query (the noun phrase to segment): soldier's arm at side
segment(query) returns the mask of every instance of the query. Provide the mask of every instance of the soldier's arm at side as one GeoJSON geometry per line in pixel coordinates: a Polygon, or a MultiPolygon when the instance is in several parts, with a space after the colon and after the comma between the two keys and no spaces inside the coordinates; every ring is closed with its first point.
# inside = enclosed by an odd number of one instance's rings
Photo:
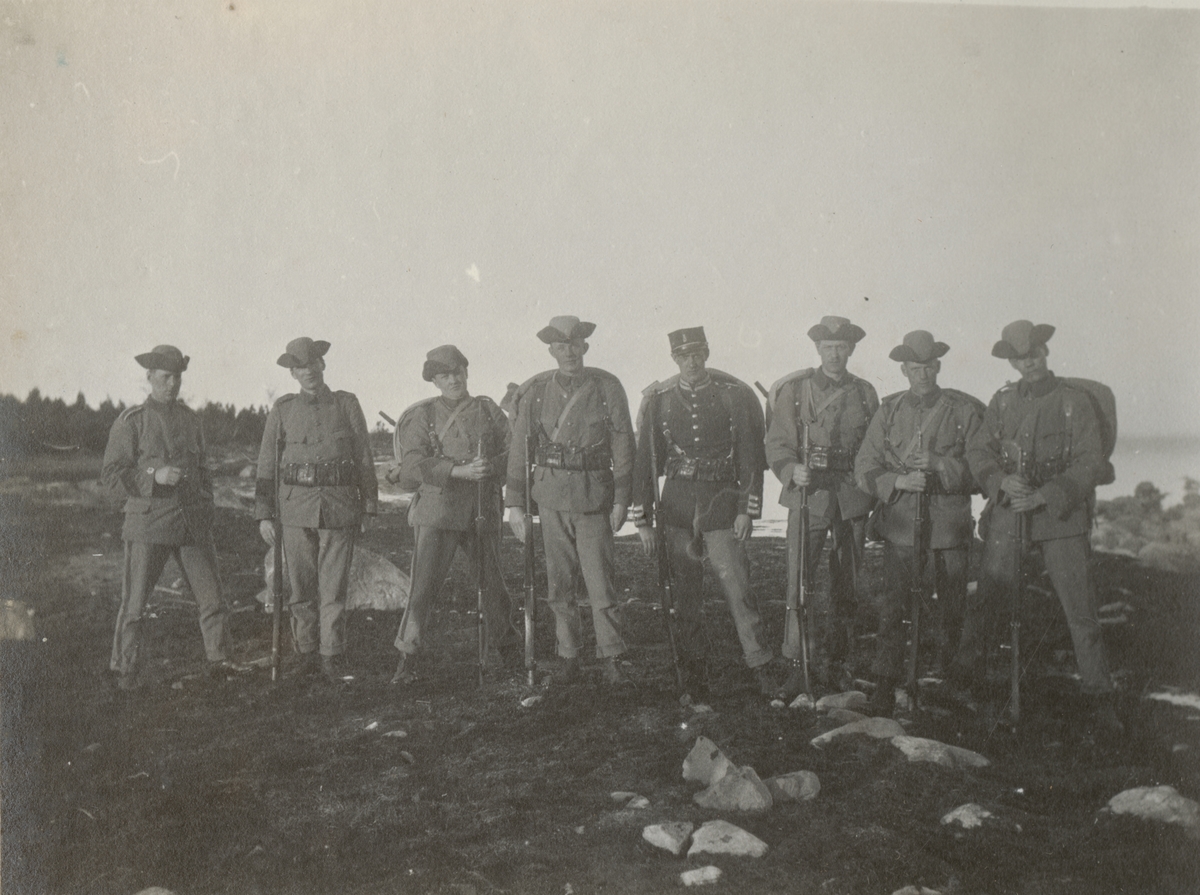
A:
{"type": "Polygon", "coordinates": [[[607,398],[609,409],[610,445],[613,459],[614,499],[615,506],[622,508],[622,515],[629,505],[631,497],[634,461],[636,452],[636,440],[634,435],[628,402],[624,389],[615,378],[607,383],[607,398]]]}
{"type": "Polygon", "coordinates": [[[526,446],[526,437],[530,430],[530,422],[528,416],[532,402],[525,400],[525,391],[520,389],[514,397],[515,416],[512,428],[511,444],[508,456],[507,472],[504,489],[504,502],[506,507],[521,509],[525,506],[526,446]]]}
{"type": "Polygon", "coordinates": [[[855,483],[859,489],[885,503],[890,503],[897,492],[896,484],[899,473],[886,467],[885,456],[884,411],[876,410],[869,424],[864,439],[855,458],[855,483]]]}
{"type": "Polygon", "coordinates": [[[767,467],[764,444],[765,434],[763,411],[756,394],[749,387],[739,386],[734,391],[737,416],[735,425],[738,441],[735,451],[738,464],[739,497],[738,514],[754,519],[761,517],[764,482],[763,472],[767,467]]]}
{"type": "Polygon", "coordinates": [[[281,424],[279,405],[277,401],[268,414],[261,443],[257,466],[255,496],[255,518],[259,520],[269,520],[275,518],[276,506],[275,479],[276,471],[276,443],[279,437],[281,424]]]}
{"type": "Polygon", "coordinates": [[[643,400],[638,416],[638,429],[636,441],[636,451],[632,478],[630,511],[632,520],[637,527],[653,525],[654,517],[650,439],[656,436],[649,426],[649,402],[656,400],[654,395],[647,395],[643,400]]]}
{"type": "Polygon", "coordinates": [[[374,464],[374,459],[366,424],[365,417],[357,398],[353,394],[346,393],[347,412],[354,435],[355,460],[358,465],[358,485],[364,513],[368,515],[376,515],[378,511],[378,484],[374,464]]]}
{"type": "MultiPolygon", "coordinates": [[[[938,455],[936,473],[945,492],[951,494],[969,493],[974,488],[974,481],[964,452],[964,456],[954,456],[947,454],[938,455]]],[[[955,405],[948,420],[963,427],[964,444],[969,444],[982,425],[982,417],[975,405],[966,401],[955,405]]]]}
{"type": "Polygon", "coordinates": [[[492,443],[494,452],[490,457],[494,477],[498,478],[506,475],[512,439],[512,428],[509,418],[498,405],[488,399],[484,403],[490,423],[492,443]]]}
{"type": "Polygon", "coordinates": [[[1057,518],[1065,520],[1094,490],[1101,476],[1104,462],[1103,449],[1098,420],[1090,401],[1080,397],[1065,399],[1072,401],[1072,413],[1066,421],[1070,427],[1071,458],[1068,468],[1041,486],[1039,493],[1044,499],[1048,512],[1057,518]]]}
{"type": "Polygon", "coordinates": [[[765,455],[769,466],[786,490],[791,490],[795,468],[800,464],[800,446],[797,442],[795,411],[792,389],[798,387],[798,380],[784,384],[779,390],[773,410],[771,422],[765,438],[765,455]]]}
{"type": "Polygon", "coordinates": [[[149,497],[153,494],[154,477],[138,466],[137,449],[137,431],[132,420],[123,414],[112,424],[102,464],[101,481],[105,487],[126,497],[149,497]]]}
{"type": "Polygon", "coordinates": [[[985,413],[981,424],[967,444],[967,460],[970,471],[985,497],[993,501],[999,501],[1005,474],[1001,462],[1001,451],[998,433],[1002,432],[1002,422],[999,395],[993,397],[985,413]]]}

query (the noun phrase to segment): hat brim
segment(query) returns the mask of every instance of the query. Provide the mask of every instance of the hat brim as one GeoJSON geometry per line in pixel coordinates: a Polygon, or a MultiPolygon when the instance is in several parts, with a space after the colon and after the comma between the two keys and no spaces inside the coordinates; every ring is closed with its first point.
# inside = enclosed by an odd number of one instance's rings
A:
{"type": "Polygon", "coordinates": [[[301,367],[309,365],[313,359],[319,359],[324,357],[330,347],[331,343],[324,340],[315,340],[312,345],[316,357],[306,362],[289,353],[286,352],[277,359],[277,364],[283,367],[288,368],[301,367]]]}
{"type": "Polygon", "coordinates": [[[450,366],[446,364],[434,361],[426,360],[423,367],[422,376],[425,382],[432,382],[434,377],[439,374],[448,374],[453,373],[460,368],[465,369],[467,364],[456,366],[450,366]]]}
{"type": "Polygon", "coordinates": [[[586,338],[594,332],[596,324],[588,322],[580,322],[569,335],[554,327],[548,325],[538,332],[537,337],[546,344],[569,341],[586,338]]]}
{"type": "Polygon", "coordinates": [[[823,324],[817,324],[808,331],[809,338],[814,342],[826,340],[835,341],[844,341],[855,344],[865,337],[865,330],[853,324],[849,324],[838,331],[836,334],[823,324]]]}
{"type": "Polygon", "coordinates": [[[187,370],[190,360],[190,356],[183,356],[182,363],[173,358],[153,352],[138,355],[134,358],[140,365],[149,370],[157,369],[173,373],[181,373],[187,370]]]}
{"type": "Polygon", "coordinates": [[[892,361],[915,363],[928,363],[945,355],[950,350],[947,343],[935,342],[931,356],[922,358],[908,345],[895,346],[888,356],[892,361]]]}
{"type": "Polygon", "coordinates": [[[994,344],[991,354],[995,357],[1008,360],[1020,359],[1029,356],[1034,348],[1045,345],[1055,332],[1055,327],[1047,324],[1033,325],[1030,335],[1030,351],[1022,353],[1004,338],[994,344]]]}

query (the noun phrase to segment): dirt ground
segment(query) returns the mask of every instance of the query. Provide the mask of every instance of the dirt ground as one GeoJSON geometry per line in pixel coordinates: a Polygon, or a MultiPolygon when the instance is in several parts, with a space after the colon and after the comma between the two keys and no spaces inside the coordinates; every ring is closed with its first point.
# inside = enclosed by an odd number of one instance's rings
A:
{"type": "MultiPolygon", "coordinates": [[[[222,681],[206,677],[194,606],[185,594],[157,591],[143,646],[148,685],[132,695],[116,693],[106,663],[120,586],[120,509],[58,501],[44,491],[8,489],[0,495],[1,595],[35,607],[38,643],[4,643],[3,892],[131,894],[153,884],[188,893],[656,893],[680,889],[679,873],[711,862],[725,871],[715,892],[889,893],[914,883],[945,893],[1181,893],[1200,885],[1200,848],[1177,829],[1098,813],[1112,795],[1134,785],[1171,784],[1189,798],[1200,798],[1200,712],[1143,697],[1167,685],[1194,692],[1200,684],[1200,579],[1142,569],[1126,557],[1097,556],[1101,603],[1126,602],[1128,623],[1107,627],[1129,735],[1113,743],[1092,737],[1074,696],[1068,636],[1052,597],[1034,594],[1025,628],[1031,661],[1022,728],[1015,735],[986,704],[977,714],[935,708],[905,720],[911,732],[982,752],[993,765],[969,772],[910,762],[888,743],[855,736],[818,752],[808,741],[835,724],[818,713],[772,707],[752,689],[727,612],[714,591],[706,595],[713,714],[699,717],[676,701],[652,568],[631,538],[618,540],[617,557],[636,689],[613,693],[594,680],[545,695],[530,708],[522,668],[509,668],[476,685],[472,587],[460,564],[437,612],[436,658],[411,692],[388,686],[398,613],[357,612],[349,623],[351,684],[271,682],[264,666],[222,681]],[[672,819],[702,823],[717,816],[696,806],[680,765],[699,733],[713,739],[736,764],[753,766],[761,777],[803,769],[817,773],[822,791],[812,802],[781,804],[764,814],[724,816],[770,845],[764,858],[677,858],[642,841],[643,826],[672,819]],[[984,829],[956,833],[939,819],[966,801],[984,805],[1000,819],[984,829]],[[609,797],[619,789],[645,795],[650,808],[625,810],[609,797]]],[[[270,618],[256,607],[263,548],[249,514],[219,508],[216,541],[239,659],[251,661],[269,654],[270,618]]],[[[781,640],[785,544],[765,537],[751,542],[753,574],[773,645],[781,640]]],[[[407,570],[412,539],[400,515],[387,515],[365,537],[365,544],[407,570]]],[[[854,661],[863,677],[871,660],[873,611],[864,600],[854,661]]],[[[520,547],[506,536],[503,555],[510,592],[521,593],[520,547]]],[[[543,606],[537,644],[549,670],[554,636],[543,606]]],[[[878,554],[869,551],[867,591],[878,589],[878,554]]]]}

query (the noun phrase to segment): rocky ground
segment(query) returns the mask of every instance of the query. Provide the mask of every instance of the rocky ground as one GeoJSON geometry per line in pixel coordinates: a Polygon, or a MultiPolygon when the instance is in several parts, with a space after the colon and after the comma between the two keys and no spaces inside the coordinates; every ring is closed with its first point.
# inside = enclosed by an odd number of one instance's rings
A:
{"type": "MultiPolygon", "coordinates": [[[[818,749],[811,741],[853,719],[839,712],[774,707],[754,692],[724,606],[709,592],[711,712],[676,700],[651,567],[631,538],[617,542],[635,689],[611,692],[593,678],[563,690],[527,688],[521,668],[509,668],[476,682],[472,588],[459,564],[439,610],[436,656],[424,679],[404,694],[389,685],[398,612],[359,610],[349,622],[351,683],[271,683],[264,667],[217,681],[206,676],[193,606],[168,567],[146,628],[147,686],[129,697],[115,693],[106,665],[120,577],[120,513],[79,474],[75,482],[53,484],[51,474],[0,480],[1,596],[34,607],[37,641],[3,641],[3,892],[134,893],[153,884],[181,893],[439,892],[454,895],[672,891],[683,887],[682,873],[718,867],[717,889],[740,892],[891,893],[910,885],[947,893],[1174,893],[1194,890],[1200,880],[1200,849],[1185,827],[1102,811],[1113,796],[1135,787],[1169,785],[1187,799],[1200,796],[1200,664],[1200,574],[1154,568],[1123,554],[1098,554],[1094,561],[1129,734],[1113,741],[1095,735],[1076,701],[1069,640],[1053,598],[1039,581],[1029,598],[1024,722],[1015,733],[1003,722],[1004,668],[996,666],[995,701],[970,712],[939,703],[931,686],[923,712],[898,716],[903,734],[970,750],[988,760],[984,767],[911,762],[893,736],[840,735],[818,749]],[[820,783],[816,795],[743,811],[694,800],[704,781],[684,778],[684,761],[701,736],[763,782],[805,770],[820,783]],[[714,820],[734,825],[766,846],[757,857],[671,852],[656,840],[691,823],[691,848],[714,820]],[[970,804],[991,814],[976,827],[962,824],[944,817],[970,804]]],[[[241,659],[262,660],[269,651],[270,621],[253,600],[262,583],[262,545],[244,508],[218,509],[217,547],[241,659]]],[[[784,543],[765,537],[751,542],[753,572],[772,641],[778,643],[783,617],[784,543]]],[[[400,514],[388,514],[366,537],[366,545],[406,570],[412,541],[400,514]]],[[[863,677],[871,658],[873,610],[864,598],[854,661],[863,677]]],[[[520,550],[506,537],[503,556],[510,591],[520,593],[520,550]]],[[[542,624],[537,643],[549,669],[553,630],[542,624]]],[[[869,551],[867,592],[878,589],[878,553],[869,551]]]]}

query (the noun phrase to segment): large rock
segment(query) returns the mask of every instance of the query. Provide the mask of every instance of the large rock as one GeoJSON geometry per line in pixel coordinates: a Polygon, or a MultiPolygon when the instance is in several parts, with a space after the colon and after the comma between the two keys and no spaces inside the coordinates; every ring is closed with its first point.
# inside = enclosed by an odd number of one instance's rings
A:
{"type": "Polygon", "coordinates": [[[701,854],[723,854],[740,856],[761,857],[766,854],[768,847],[766,843],[751,834],[724,820],[714,820],[703,824],[693,837],[692,844],[688,851],[688,858],[701,854]]]}
{"type": "Polygon", "coordinates": [[[816,773],[802,770],[770,778],[764,781],[773,798],[776,802],[789,801],[806,801],[814,798],[820,793],[820,783],[816,773]]]}
{"type": "MultiPolygon", "coordinates": [[[[399,610],[407,606],[410,589],[409,576],[385,558],[364,547],[355,545],[349,578],[346,609],[399,610]]],[[[274,551],[268,548],[264,560],[264,575],[266,587],[255,596],[269,612],[272,608],[272,588],[274,564],[274,551]]],[[[287,585],[285,560],[285,607],[287,585]]]]}
{"type": "Polygon", "coordinates": [[[681,882],[686,886],[692,886],[712,884],[718,882],[722,874],[721,868],[711,865],[683,872],[680,876],[681,882]]]}
{"type": "Polygon", "coordinates": [[[22,601],[14,600],[2,600],[0,604],[0,640],[25,641],[36,641],[36,634],[34,620],[34,610],[22,601]]]}
{"type": "Polygon", "coordinates": [[[940,821],[942,825],[951,826],[958,826],[964,829],[972,829],[981,827],[986,819],[994,817],[992,813],[982,806],[975,803],[966,803],[956,808],[942,817],[940,821]]]}
{"type": "Polygon", "coordinates": [[[675,855],[680,855],[687,844],[694,826],[688,822],[669,822],[651,825],[644,827],[642,835],[644,840],[655,846],[666,850],[675,855]]]}
{"type": "Polygon", "coordinates": [[[868,697],[863,692],[856,690],[851,690],[840,693],[825,695],[816,701],[816,708],[820,711],[829,711],[835,709],[848,709],[855,710],[866,707],[868,703],[868,697]]]}
{"type": "Polygon", "coordinates": [[[869,716],[859,712],[848,709],[843,709],[839,708],[830,710],[827,715],[828,718],[839,725],[844,725],[867,719],[869,716]]]}
{"type": "Polygon", "coordinates": [[[822,734],[810,741],[815,748],[823,748],[833,741],[842,737],[857,734],[863,734],[877,738],[891,738],[904,734],[904,728],[894,719],[875,717],[853,722],[822,734]]]}
{"type": "Polygon", "coordinates": [[[734,765],[708,737],[699,736],[683,763],[683,776],[685,780],[709,786],[725,775],[734,765]]]}
{"type": "Polygon", "coordinates": [[[724,811],[763,812],[773,807],[773,798],[769,789],[761,780],[753,768],[747,766],[742,768],[732,768],[706,789],[695,794],[694,799],[697,804],[710,810],[724,811]]]}
{"type": "Polygon", "coordinates": [[[945,744],[935,740],[903,735],[891,737],[891,743],[903,752],[912,762],[930,762],[951,768],[975,768],[988,766],[990,762],[986,757],[970,750],[945,744]]]}
{"type": "Polygon", "coordinates": [[[1151,787],[1138,787],[1123,791],[1110,799],[1106,808],[1114,814],[1132,815],[1143,819],[1181,826],[1193,839],[1200,839],[1200,804],[1181,795],[1169,784],[1151,787]]]}

